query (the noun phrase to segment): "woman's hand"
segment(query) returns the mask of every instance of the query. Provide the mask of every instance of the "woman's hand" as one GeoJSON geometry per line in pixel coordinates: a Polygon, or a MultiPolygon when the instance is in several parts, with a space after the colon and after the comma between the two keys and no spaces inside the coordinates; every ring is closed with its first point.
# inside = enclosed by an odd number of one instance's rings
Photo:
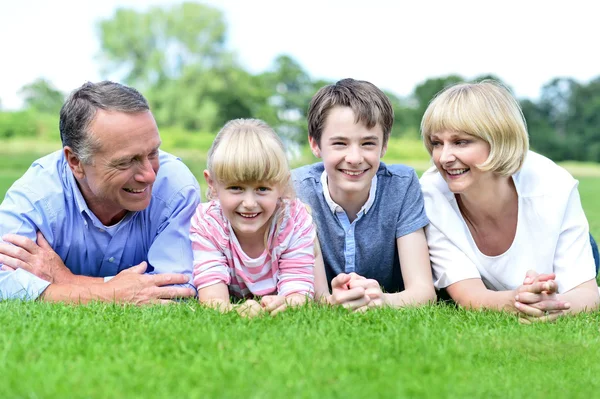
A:
{"type": "Polygon", "coordinates": [[[570,303],[560,300],[557,295],[558,285],[555,280],[555,274],[538,274],[534,271],[530,269],[527,273],[522,286],[516,290],[515,301],[515,307],[519,315],[519,322],[526,324],[530,324],[534,322],[550,322],[555,320],[566,312],[570,307],[570,303]]]}

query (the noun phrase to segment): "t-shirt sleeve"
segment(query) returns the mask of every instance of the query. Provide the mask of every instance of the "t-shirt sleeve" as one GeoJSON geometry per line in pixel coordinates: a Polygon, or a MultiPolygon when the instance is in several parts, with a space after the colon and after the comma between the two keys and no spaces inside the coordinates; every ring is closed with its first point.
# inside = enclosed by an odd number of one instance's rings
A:
{"type": "Polygon", "coordinates": [[[566,292],[585,282],[595,278],[595,265],[592,252],[589,235],[589,226],[582,207],[576,183],[569,196],[564,215],[556,248],[553,266],[560,293],[566,292]]]}
{"type": "Polygon", "coordinates": [[[217,215],[215,210],[210,206],[213,204],[203,204],[198,207],[196,212],[192,219],[190,229],[190,237],[193,255],[193,283],[196,288],[201,289],[222,282],[229,286],[231,280],[227,258],[224,252],[224,246],[223,241],[227,234],[224,230],[225,226],[225,221],[217,215]]]}
{"type": "Polygon", "coordinates": [[[397,222],[396,229],[396,238],[399,238],[426,226],[429,222],[425,212],[423,196],[421,191],[421,187],[415,171],[413,170],[408,184],[397,222]]]}
{"type": "Polygon", "coordinates": [[[434,276],[434,286],[438,289],[445,288],[450,285],[463,280],[476,278],[481,279],[481,276],[475,264],[442,232],[431,223],[425,229],[429,250],[430,258],[434,276]]]}

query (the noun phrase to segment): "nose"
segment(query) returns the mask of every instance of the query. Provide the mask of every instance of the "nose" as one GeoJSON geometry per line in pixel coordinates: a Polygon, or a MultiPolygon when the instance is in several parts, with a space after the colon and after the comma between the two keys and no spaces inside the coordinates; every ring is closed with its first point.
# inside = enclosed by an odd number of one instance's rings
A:
{"type": "Polygon", "coordinates": [[[253,191],[251,190],[247,190],[244,194],[242,201],[242,206],[245,208],[249,209],[253,209],[256,205],[257,204],[255,196],[253,191]]]}
{"type": "Polygon", "coordinates": [[[444,145],[443,147],[442,145],[439,161],[440,159],[440,163],[444,164],[448,164],[453,162],[457,159],[456,158],[452,149],[451,146],[444,145]]]}
{"type": "Polygon", "coordinates": [[[362,163],[363,159],[363,155],[359,146],[354,145],[350,145],[352,146],[349,146],[348,151],[346,154],[345,159],[348,164],[358,164],[362,163]]]}
{"type": "Polygon", "coordinates": [[[156,175],[158,170],[158,164],[155,165],[150,159],[146,158],[143,162],[140,162],[139,166],[138,171],[135,176],[135,180],[142,183],[149,184],[147,185],[153,184],[156,179],[156,175]]]}

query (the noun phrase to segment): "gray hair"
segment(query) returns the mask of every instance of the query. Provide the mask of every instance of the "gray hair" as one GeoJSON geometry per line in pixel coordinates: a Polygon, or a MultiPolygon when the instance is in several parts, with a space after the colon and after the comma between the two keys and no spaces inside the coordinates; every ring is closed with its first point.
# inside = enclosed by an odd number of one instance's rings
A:
{"type": "Polygon", "coordinates": [[[88,129],[95,116],[98,109],[130,113],[144,112],[149,110],[148,102],[136,89],[117,83],[109,81],[103,81],[98,83],[88,82],[72,92],[67,99],[61,109],[59,127],[63,147],[69,146],[82,163],[90,164],[94,153],[98,150],[99,144],[98,139],[89,133],[88,129]]]}

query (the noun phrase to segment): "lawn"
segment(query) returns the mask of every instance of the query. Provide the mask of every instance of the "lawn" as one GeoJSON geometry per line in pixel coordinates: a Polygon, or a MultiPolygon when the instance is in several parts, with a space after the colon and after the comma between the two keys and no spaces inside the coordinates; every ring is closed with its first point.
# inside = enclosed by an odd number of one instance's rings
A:
{"type": "MultiPolygon", "coordinates": [[[[468,312],[444,303],[418,309],[379,309],[360,314],[315,305],[287,312],[278,316],[246,320],[234,314],[222,315],[187,301],[168,307],[136,307],[99,304],[80,306],[0,301],[0,324],[4,330],[0,337],[0,398],[168,398],[185,398],[237,397],[242,398],[331,397],[352,398],[375,397],[575,397],[588,398],[600,393],[600,329],[600,312],[565,318],[553,324],[525,326],[518,324],[514,316],[490,312],[468,312]]],[[[600,167],[588,166],[579,174],[581,198],[594,235],[600,238],[600,167]]],[[[0,148],[0,197],[26,169],[39,152],[7,150],[0,148]]],[[[189,151],[178,152],[199,178],[206,162],[201,153],[189,151]]],[[[427,161],[414,160],[414,164],[422,171],[427,161]]]]}

